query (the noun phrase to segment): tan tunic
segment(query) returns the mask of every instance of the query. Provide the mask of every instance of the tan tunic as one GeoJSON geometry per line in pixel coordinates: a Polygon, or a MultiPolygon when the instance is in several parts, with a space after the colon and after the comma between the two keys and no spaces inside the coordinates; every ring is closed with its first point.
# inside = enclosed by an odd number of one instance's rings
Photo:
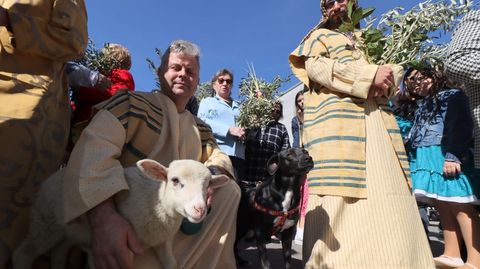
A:
{"type": "MultiPolygon", "coordinates": [[[[67,222],[73,220],[120,191],[129,189],[123,174],[123,167],[134,165],[139,159],[146,158],[155,159],[167,167],[171,161],[178,159],[192,159],[201,161],[208,165],[218,165],[233,174],[229,157],[219,150],[210,128],[187,111],[179,114],[175,105],[167,96],[160,93],[145,93],[137,92],[117,95],[105,103],[83,132],[72,153],[65,173],[65,216],[67,222]]],[[[233,243],[235,239],[235,231],[236,213],[240,196],[239,187],[232,181],[228,185],[216,191],[212,210],[208,216],[200,233],[190,236],[179,233],[174,243],[174,250],[180,268],[235,268],[235,260],[233,254],[233,243]]],[[[158,268],[158,265],[139,265],[156,263],[156,258],[153,252],[148,252],[135,259],[136,268],[158,268]]]]}
{"type": "Polygon", "coordinates": [[[64,62],[80,57],[83,53],[87,44],[87,18],[84,0],[33,0],[0,0],[0,5],[7,9],[11,23],[11,30],[0,26],[0,112],[0,184],[0,263],[0,269],[3,267],[10,253],[25,236],[30,212],[30,207],[35,191],[42,180],[59,168],[63,158],[69,130],[69,107],[66,81],[63,76],[64,62]]]}
{"type": "Polygon", "coordinates": [[[308,175],[310,196],[307,209],[303,247],[303,259],[307,268],[364,269],[388,268],[419,269],[434,268],[433,260],[416,205],[408,186],[408,163],[396,123],[386,103],[386,98],[366,99],[378,67],[367,63],[346,37],[339,33],[325,29],[317,29],[290,56],[292,69],[299,79],[311,87],[312,91],[305,95],[304,142],[315,163],[315,167],[308,175]]]}

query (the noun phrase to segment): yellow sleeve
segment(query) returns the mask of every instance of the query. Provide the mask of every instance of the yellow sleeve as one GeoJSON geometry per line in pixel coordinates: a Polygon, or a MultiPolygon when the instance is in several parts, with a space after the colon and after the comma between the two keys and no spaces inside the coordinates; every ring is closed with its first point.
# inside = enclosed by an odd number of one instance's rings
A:
{"type": "Polygon", "coordinates": [[[308,77],[313,81],[333,91],[339,92],[357,97],[366,99],[372,83],[379,66],[370,64],[354,62],[343,64],[333,60],[323,57],[312,58],[311,57],[306,60],[305,67],[308,77]]]}
{"type": "Polygon", "coordinates": [[[11,32],[7,31],[3,31],[0,40],[3,46],[8,53],[12,53],[16,50],[25,52],[52,60],[63,62],[81,57],[85,50],[88,40],[86,7],[83,0],[54,0],[34,5],[15,3],[8,10],[11,28],[11,32]]]}
{"type": "Polygon", "coordinates": [[[101,110],[95,116],[83,132],[72,153],[65,173],[65,217],[67,222],[81,215],[120,191],[129,189],[124,176],[124,170],[119,160],[126,137],[126,133],[123,126],[116,117],[106,110],[101,110]]]}

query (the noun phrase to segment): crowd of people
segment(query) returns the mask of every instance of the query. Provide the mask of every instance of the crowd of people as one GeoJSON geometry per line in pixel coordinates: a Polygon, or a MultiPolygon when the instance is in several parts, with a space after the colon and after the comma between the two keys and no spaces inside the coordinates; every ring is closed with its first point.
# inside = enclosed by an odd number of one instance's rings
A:
{"type": "MultiPolygon", "coordinates": [[[[5,1],[0,5],[0,72],[0,135],[3,139],[0,148],[0,215],[0,268],[11,268],[11,255],[27,233],[31,206],[41,182],[60,168],[64,169],[64,223],[86,221],[90,225],[92,237],[89,256],[95,268],[144,268],[145,264],[159,264],[156,253],[161,248],[143,249],[131,225],[115,208],[115,194],[129,190],[122,170],[142,159],[153,159],[166,166],[175,159],[191,159],[203,162],[213,174],[226,174],[232,181],[218,189],[208,189],[207,198],[209,212],[204,222],[198,225],[184,221],[174,240],[173,250],[179,268],[235,268],[249,263],[234,255],[236,236],[237,212],[243,189],[255,187],[270,179],[266,165],[270,157],[293,146],[306,148],[313,159],[315,166],[305,177],[296,239],[303,241],[303,261],[306,268],[403,268],[408,269],[445,268],[480,269],[480,217],[475,205],[480,204],[480,44],[480,11],[474,9],[459,22],[445,59],[426,62],[424,67],[405,70],[400,66],[370,64],[356,46],[353,35],[337,30],[347,16],[348,5],[358,8],[357,0],[320,0],[322,19],[304,38],[288,58],[294,75],[305,85],[296,95],[290,142],[287,127],[279,121],[283,116],[283,105],[279,100],[272,106],[271,121],[264,127],[248,130],[236,124],[241,106],[231,97],[235,74],[227,68],[220,68],[210,79],[215,94],[198,102],[194,95],[199,83],[200,48],[190,41],[174,40],[164,52],[157,73],[161,88],[151,92],[135,91],[130,52],[121,44],[111,44],[102,52],[112,60],[106,70],[92,70],[74,61],[83,56],[88,40],[85,1],[39,0],[36,4],[5,1]],[[445,243],[444,254],[433,258],[418,204],[435,206],[439,210],[445,243]],[[462,245],[467,252],[462,256],[462,245]]],[[[69,258],[79,260],[72,268],[81,268],[86,262],[84,255],[69,258]]],[[[48,259],[41,259],[34,268],[48,268],[48,259]]]]}

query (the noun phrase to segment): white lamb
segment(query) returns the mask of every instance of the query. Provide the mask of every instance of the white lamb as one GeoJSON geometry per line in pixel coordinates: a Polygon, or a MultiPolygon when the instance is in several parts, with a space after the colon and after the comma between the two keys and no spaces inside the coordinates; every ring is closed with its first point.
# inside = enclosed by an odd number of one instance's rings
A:
{"type": "MultiPolygon", "coordinates": [[[[139,240],[146,249],[154,246],[162,248],[162,251],[156,251],[159,260],[163,268],[176,268],[176,263],[172,251],[172,243],[173,237],[180,227],[183,216],[193,223],[200,223],[206,217],[206,194],[208,185],[214,188],[222,186],[228,182],[229,178],[224,175],[211,175],[210,171],[202,163],[191,160],[181,160],[173,161],[168,168],[153,160],[145,159],[137,162],[137,166],[124,169],[125,177],[129,186],[129,191],[121,192],[115,196],[118,211],[131,223],[139,240]]],[[[86,220],[63,224],[63,170],[53,175],[43,183],[33,207],[30,228],[27,236],[13,254],[13,269],[29,269],[37,257],[53,248],[52,255],[52,268],[58,269],[66,266],[66,256],[69,246],[74,243],[81,244],[87,251],[90,245],[90,229],[86,220]]]]}

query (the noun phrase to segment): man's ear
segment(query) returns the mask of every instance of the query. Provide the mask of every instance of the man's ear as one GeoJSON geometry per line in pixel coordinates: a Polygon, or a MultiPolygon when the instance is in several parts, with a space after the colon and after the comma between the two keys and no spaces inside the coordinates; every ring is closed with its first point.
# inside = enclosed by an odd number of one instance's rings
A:
{"type": "Polygon", "coordinates": [[[267,171],[269,175],[274,175],[277,170],[279,166],[279,159],[278,154],[276,154],[269,158],[269,159],[267,163],[267,171]]]}
{"type": "Polygon", "coordinates": [[[167,181],[167,178],[168,168],[164,166],[156,161],[149,159],[144,159],[137,162],[137,166],[144,175],[154,180],[161,181],[167,181]]]}

